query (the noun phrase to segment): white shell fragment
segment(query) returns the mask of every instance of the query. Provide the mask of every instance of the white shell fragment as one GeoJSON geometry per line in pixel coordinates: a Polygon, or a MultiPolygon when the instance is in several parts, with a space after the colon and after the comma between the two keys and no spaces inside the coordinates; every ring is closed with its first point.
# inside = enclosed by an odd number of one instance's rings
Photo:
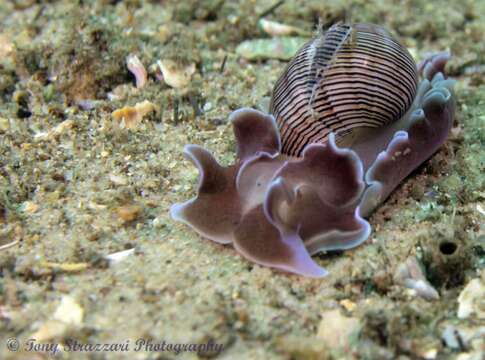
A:
{"type": "Polygon", "coordinates": [[[34,135],[35,142],[36,141],[43,141],[50,140],[56,137],[57,136],[64,134],[74,126],[74,121],[69,119],[60,123],[56,126],[51,129],[47,132],[39,132],[34,135]]]}
{"type": "Polygon", "coordinates": [[[143,88],[147,82],[147,71],[146,71],[144,66],[136,55],[131,54],[127,56],[126,60],[127,68],[132,72],[135,77],[136,81],[136,87],[139,88],[143,88]]]}
{"type": "Polygon", "coordinates": [[[458,298],[458,307],[457,314],[458,318],[462,319],[467,318],[474,314],[480,319],[485,319],[485,289],[484,282],[481,278],[477,278],[470,281],[465,287],[460,294],[458,298]]]}
{"type": "Polygon", "coordinates": [[[54,339],[61,338],[74,329],[79,329],[82,325],[84,314],[84,309],[78,304],[74,298],[68,295],[63,296],[52,317],[40,326],[37,331],[30,336],[40,342],[54,339]]]}
{"type": "Polygon", "coordinates": [[[61,301],[54,314],[53,317],[56,320],[61,321],[67,324],[79,326],[82,322],[84,314],[84,310],[75,300],[75,299],[67,295],[62,297],[61,301]]]}
{"type": "Polygon", "coordinates": [[[5,250],[14,246],[18,243],[18,240],[16,240],[3,244],[0,245],[0,251],[1,251],[5,250]]]}
{"type": "Polygon", "coordinates": [[[439,295],[435,288],[427,281],[415,257],[409,257],[405,262],[401,263],[398,267],[394,276],[394,281],[399,284],[403,285],[408,288],[412,290],[419,296],[427,300],[435,300],[439,299],[439,295]]]}
{"type": "Polygon", "coordinates": [[[477,210],[481,215],[485,216],[485,209],[479,204],[476,205],[477,210]]]}
{"type": "Polygon", "coordinates": [[[134,254],[134,248],[130,248],[132,249],[125,250],[107,255],[106,254],[105,259],[110,261],[112,263],[116,263],[120,262],[129,256],[133,254],[134,254]]]}
{"type": "Polygon", "coordinates": [[[182,88],[186,86],[190,83],[192,76],[195,72],[196,68],[194,63],[185,66],[181,66],[175,62],[171,60],[158,60],[157,63],[162,73],[164,82],[168,85],[174,88],[182,88]]]}
{"type": "Polygon", "coordinates": [[[263,31],[272,36],[282,36],[295,35],[310,36],[311,34],[299,28],[281,23],[264,19],[260,19],[258,23],[259,26],[263,31]]]}

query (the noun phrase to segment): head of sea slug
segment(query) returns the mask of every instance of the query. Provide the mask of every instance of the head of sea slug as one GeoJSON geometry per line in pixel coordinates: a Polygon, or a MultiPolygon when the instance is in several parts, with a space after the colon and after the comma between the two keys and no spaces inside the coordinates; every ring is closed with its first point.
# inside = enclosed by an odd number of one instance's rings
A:
{"type": "Polygon", "coordinates": [[[200,171],[196,197],[171,207],[171,217],[187,224],[202,236],[222,244],[232,244],[241,255],[258,264],[309,277],[322,277],[328,273],[310,257],[317,252],[352,248],[367,240],[372,229],[365,219],[392,191],[411,172],[434,153],[447,138],[454,116],[453,82],[444,76],[444,67],[449,56],[443,53],[428,58],[417,67],[409,54],[387,31],[375,25],[361,24],[351,25],[337,24],[305,45],[288,65],[274,89],[269,115],[246,107],[230,114],[237,145],[237,161],[229,167],[222,167],[207,150],[197,145],[187,145],[183,153],[200,171]]]}

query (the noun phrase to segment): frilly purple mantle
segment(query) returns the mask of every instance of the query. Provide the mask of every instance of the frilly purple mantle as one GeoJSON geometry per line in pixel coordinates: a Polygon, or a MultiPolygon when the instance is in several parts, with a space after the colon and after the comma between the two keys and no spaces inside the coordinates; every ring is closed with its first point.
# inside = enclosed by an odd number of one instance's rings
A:
{"type": "Polygon", "coordinates": [[[373,134],[348,148],[339,148],[332,133],[327,143],[306,145],[302,158],[290,158],[280,152],[280,140],[278,128],[273,117],[252,109],[240,109],[230,115],[237,143],[238,161],[233,166],[222,167],[206,149],[196,145],[186,145],[184,153],[200,171],[197,197],[184,203],[173,205],[171,209],[172,217],[189,225],[201,235],[221,244],[231,244],[245,257],[257,263],[310,277],[323,277],[328,272],[314,262],[310,255],[323,251],[352,248],[364,242],[371,232],[371,227],[365,219],[411,171],[433,154],[446,139],[452,125],[454,112],[453,83],[442,74],[448,58],[447,54],[437,54],[419,65],[419,69],[423,76],[413,105],[405,117],[394,124],[375,130],[373,134]]]}

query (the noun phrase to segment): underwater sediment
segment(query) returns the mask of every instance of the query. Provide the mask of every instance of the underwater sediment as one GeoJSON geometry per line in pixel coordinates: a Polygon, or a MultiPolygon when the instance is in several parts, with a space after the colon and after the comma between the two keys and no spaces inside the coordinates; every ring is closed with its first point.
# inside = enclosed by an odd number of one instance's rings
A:
{"type": "MultiPolygon", "coordinates": [[[[485,210],[484,161],[485,157],[484,4],[479,1],[441,1],[404,3],[320,1],[264,1],[66,1],[42,2],[28,1],[0,1],[0,353],[2,359],[45,357],[47,351],[28,352],[25,347],[29,338],[61,346],[71,339],[81,344],[129,344],[132,353],[98,352],[100,359],[133,355],[137,339],[159,344],[203,344],[206,351],[165,352],[145,351],[135,353],[141,358],[232,358],[297,359],[368,358],[479,359],[483,345],[484,228],[485,210]],[[169,217],[169,205],[195,196],[198,172],[181,154],[185,143],[209,147],[224,167],[234,162],[236,145],[228,115],[239,108],[267,109],[273,86],[294,52],[314,35],[319,23],[324,27],[349,19],[353,22],[378,23],[390,31],[418,62],[439,51],[449,51],[452,56],[445,70],[455,80],[456,116],[448,139],[432,157],[410,174],[368,220],[374,232],[360,247],[342,252],[314,255],[313,260],[330,272],[324,279],[310,279],[282,273],[246,261],[230,247],[211,243],[169,217]],[[8,339],[17,338],[22,348],[14,352],[5,346],[8,339]]],[[[65,358],[86,358],[85,352],[64,352],[65,358]]]]}

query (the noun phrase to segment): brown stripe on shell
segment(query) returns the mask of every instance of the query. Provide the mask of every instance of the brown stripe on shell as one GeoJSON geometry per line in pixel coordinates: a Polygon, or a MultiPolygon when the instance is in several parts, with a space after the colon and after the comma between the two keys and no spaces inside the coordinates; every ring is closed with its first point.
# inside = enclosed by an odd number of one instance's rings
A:
{"type": "Polygon", "coordinates": [[[382,126],[398,120],[403,116],[412,104],[417,89],[417,72],[415,63],[408,51],[401,45],[385,30],[377,25],[363,24],[336,24],[303,46],[287,66],[274,88],[269,111],[274,114],[280,129],[283,153],[294,156],[299,156],[307,144],[315,142],[325,142],[330,132],[334,132],[341,137],[363,127],[369,128],[382,126]]]}

